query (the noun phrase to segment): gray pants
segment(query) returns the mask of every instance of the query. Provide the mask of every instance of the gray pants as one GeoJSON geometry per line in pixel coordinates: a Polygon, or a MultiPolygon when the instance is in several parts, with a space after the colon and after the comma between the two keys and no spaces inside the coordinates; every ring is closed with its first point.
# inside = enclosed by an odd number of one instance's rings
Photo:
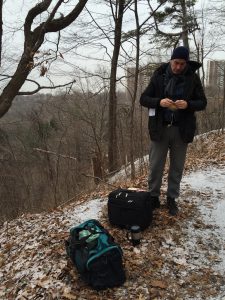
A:
{"type": "Polygon", "coordinates": [[[163,173],[167,156],[169,150],[169,165],[168,180],[167,197],[176,198],[179,196],[180,188],[180,184],[182,177],[188,144],[183,142],[180,136],[179,128],[175,126],[167,127],[165,126],[161,140],[156,142],[151,140],[150,151],[150,163],[149,186],[149,190],[152,196],[160,196],[160,190],[162,182],[163,173]]]}

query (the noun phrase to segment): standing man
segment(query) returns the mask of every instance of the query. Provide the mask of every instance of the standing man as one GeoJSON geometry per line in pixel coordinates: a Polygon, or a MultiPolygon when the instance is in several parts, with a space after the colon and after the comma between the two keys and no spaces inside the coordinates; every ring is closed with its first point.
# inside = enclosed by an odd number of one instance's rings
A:
{"type": "Polygon", "coordinates": [[[150,160],[149,189],[155,209],[160,207],[160,203],[159,199],[163,173],[168,152],[169,150],[169,163],[167,198],[167,204],[170,215],[177,216],[178,208],[175,200],[179,195],[180,187],[188,143],[193,141],[196,125],[195,111],[200,111],[205,109],[207,102],[199,76],[194,72],[202,66],[199,62],[189,61],[189,52],[187,48],[181,46],[174,49],[169,63],[162,64],[154,73],[148,86],[141,96],[140,101],[141,105],[148,108],[149,112],[149,132],[151,141],[150,150],[150,160]]]}

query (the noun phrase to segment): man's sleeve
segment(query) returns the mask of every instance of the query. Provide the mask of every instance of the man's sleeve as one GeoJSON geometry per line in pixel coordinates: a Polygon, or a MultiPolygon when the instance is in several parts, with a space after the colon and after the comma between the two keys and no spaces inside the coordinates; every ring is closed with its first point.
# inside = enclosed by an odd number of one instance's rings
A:
{"type": "Polygon", "coordinates": [[[153,76],[149,84],[145,90],[142,94],[140,98],[140,104],[145,107],[150,108],[157,108],[159,105],[161,99],[160,98],[155,96],[156,94],[156,86],[155,82],[156,78],[153,76]]]}
{"type": "Polygon", "coordinates": [[[196,82],[193,94],[193,100],[192,98],[189,102],[188,100],[188,109],[195,111],[200,111],[205,109],[207,105],[207,99],[205,95],[203,87],[199,77],[196,73],[195,75],[195,82],[196,82]]]}

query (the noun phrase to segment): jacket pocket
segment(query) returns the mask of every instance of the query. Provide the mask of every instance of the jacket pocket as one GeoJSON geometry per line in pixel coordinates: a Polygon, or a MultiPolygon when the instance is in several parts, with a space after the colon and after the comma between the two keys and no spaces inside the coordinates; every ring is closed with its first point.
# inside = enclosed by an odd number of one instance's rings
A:
{"type": "Polygon", "coordinates": [[[187,118],[183,118],[182,123],[180,127],[180,131],[181,137],[182,138],[184,142],[189,143],[193,141],[196,129],[196,118],[194,114],[189,114],[185,117],[187,118]]]}
{"type": "Polygon", "coordinates": [[[149,116],[148,127],[149,132],[151,140],[156,141],[160,139],[162,132],[162,121],[159,116],[160,115],[155,115],[157,116],[149,116]]]}

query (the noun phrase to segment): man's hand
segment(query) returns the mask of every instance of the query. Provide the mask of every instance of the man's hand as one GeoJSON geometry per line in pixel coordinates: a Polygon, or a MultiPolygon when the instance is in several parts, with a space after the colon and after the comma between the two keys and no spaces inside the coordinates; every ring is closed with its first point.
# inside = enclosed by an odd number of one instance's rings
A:
{"type": "Polygon", "coordinates": [[[170,106],[175,104],[172,100],[168,98],[165,98],[160,101],[160,106],[163,107],[168,107],[169,109],[170,106]]]}
{"type": "Polygon", "coordinates": [[[178,100],[174,102],[176,103],[175,104],[178,109],[186,109],[188,105],[187,102],[188,101],[182,100],[178,100]]]}
{"type": "Polygon", "coordinates": [[[181,109],[186,109],[188,105],[186,101],[184,100],[179,100],[175,101],[175,102],[168,98],[165,98],[160,101],[160,106],[162,107],[166,107],[172,110],[181,109]]]}

